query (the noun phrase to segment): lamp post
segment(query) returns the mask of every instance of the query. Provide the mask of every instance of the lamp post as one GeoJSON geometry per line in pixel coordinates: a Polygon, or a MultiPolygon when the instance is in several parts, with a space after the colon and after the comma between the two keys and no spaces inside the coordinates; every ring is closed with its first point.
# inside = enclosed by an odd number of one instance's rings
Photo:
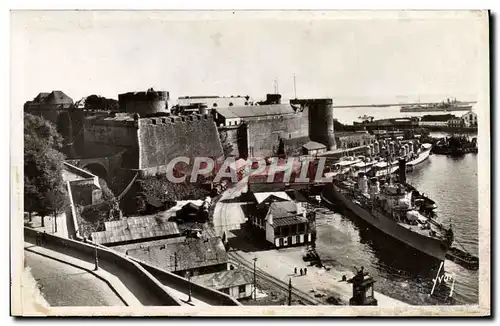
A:
{"type": "Polygon", "coordinates": [[[255,258],[257,257],[253,258],[254,263],[253,278],[253,291],[254,301],[256,298],[256,264],[257,258],[255,258]]]}
{"type": "Polygon", "coordinates": [[[174,260],[174,272],[177,272],[178,260],[177,256],[177,252],[174,252],[174,256],[173,254],[174,260]]]}
{"type": "Polygon", "coordinates": [[[95,269],[93,270],[97,271],[99,269],[98,262],[98,258],[97,243],[94,242],[95,255],[94,259],[95,257],[95,269]]]}
{"type": "Polygon", "coordinates": [[[188,278],[188,284],[189,290],[188,294],[189,296],[187,301],[189,304],[192,300],[192,296],[191,281],[191,274],[188,270],[186,273],[188,278]]]}

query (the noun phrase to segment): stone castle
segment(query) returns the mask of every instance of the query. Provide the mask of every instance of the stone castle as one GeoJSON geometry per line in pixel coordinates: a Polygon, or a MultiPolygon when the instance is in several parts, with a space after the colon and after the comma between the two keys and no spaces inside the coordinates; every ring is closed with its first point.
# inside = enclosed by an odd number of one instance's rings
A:
{"type": "MultiPolygon", "coordinates": [[[[202,110],[192,110],[186,115],[173,115],[168,92],[149,90],[145,92],[131,92],[119,95],[119,112],[89,112],[79,107],[67,104],[68,98],[60,91],[55,92],[66,104],[61,106],[57,103],[45,104],[42,99],[48,97],[44,92],[25,105],[25,112],[44,116],[55,124],[64,137],[66,146],[64,150],[70,162],[88,170],[107,180],[122,175],[124,171],[138,172],[143,175],[164,173],[167,165],[172,158],[179,156],[195,157],[202,156],[217,159],[224,157],[224,148],[230,148],[226,154],[240,158],[253,157],[267,157],[279,155],[290,155],[299,153],[303,145],[312,141],[324,145],[327,150],[335,150],[336,144],[333,123],[332,99],[298,99],[282,104],[280,94],[268,94],[266,101],[255,103],[247,97],[237,97],[232,99],[217,97],[191,97],[202,110]]],[[[192,107],[193,101],[183,105],[192,107]]]]}

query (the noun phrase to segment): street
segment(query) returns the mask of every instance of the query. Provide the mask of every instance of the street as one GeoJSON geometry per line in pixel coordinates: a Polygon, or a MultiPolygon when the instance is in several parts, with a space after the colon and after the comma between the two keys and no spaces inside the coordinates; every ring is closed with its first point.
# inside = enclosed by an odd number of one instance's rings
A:
{"type": "Polygon", "coordinates": [[[111,289],[106,283],[88,272],[26,250],[25,251],[25,258],[27,266],[29,266],[32,274],[37,283],[39,288],[45,299],[52,306],[125,306],[121,300],[111,289]]]}

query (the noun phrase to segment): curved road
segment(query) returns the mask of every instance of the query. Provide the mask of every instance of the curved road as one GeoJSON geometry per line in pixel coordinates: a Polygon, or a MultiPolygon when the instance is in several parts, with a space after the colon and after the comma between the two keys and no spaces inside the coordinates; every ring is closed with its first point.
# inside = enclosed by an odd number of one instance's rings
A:
{"type": "Polygon", "coordinates": [[[25,257],[26,265],[30,267],[30,271],[46,301],[52,306],[126,306],[123,302],[112,290],[106,283],[88,272],[61,262],[57,261],[27,250],[25,250],[25,257]]]}

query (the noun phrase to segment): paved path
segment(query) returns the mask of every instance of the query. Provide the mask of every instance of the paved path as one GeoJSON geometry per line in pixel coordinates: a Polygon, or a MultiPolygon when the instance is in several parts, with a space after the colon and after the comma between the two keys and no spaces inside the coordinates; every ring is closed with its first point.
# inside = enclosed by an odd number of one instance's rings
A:
{"type": "Polygon", "coordinates": [[[230,231],[240,229],[240,225],[246,221],[246,218],[241,208],[241,202],[233,202],[234,199],[239,197],[243,191],[247,191],[247,184],[245,181],[241,181],[224,191],[216,205],[214,210],[213,219],[214,228],[217,236],[222,236],[225,231],[228,239],[234,236],[230,231]]]}
{"type": "MultiPolygon", "coordinates": [[[[132,302],[128,305],[163,306],[163,300],[144,287],[140,280],[133,274],[122,268],[103,260],[99,261],[99,262],[99,268],[98,272],[107,273],[102,276],[113,282],[113,286],[117,286],[117,291],[127,297],[126,300],[132,302]]],[[[49,250],[52,255],[62,257],[63,260],[72,261],[89,270],[93,270],[95,265],[94,257],[85,253],[80,252],[70,248],[57,248],[47,245],[40,249],[40,247],[34,245],[35,243],[34,239],[26,238],[25,240],[29,246],[33,246],[28,250],[49,250]]]]}
{"type": "MultiPolygon", "coordinates": [[[[348,305],[349,300],[352,296],[352,284],[345,282],[340,282],[344,273],[348,279],[354,275],[332,269],[328,270],[311,266],[302,260],[305,248],[303,247],[286,248],[249,252],[238,251],[237,254],[249,260],[257,258],[257,264],[259,268],[284,282],[288,282],[291,277],[293,286],[306,293],[308,293],[312,296],[316,294],[323,294],[325,299],[329,296],[333,296],[340,299],[342,305],[348,305]],[[300,268],[307,268],[307,275],[300,276],[300,268]],[[294,267],[298,269],[297,274],[294,274],[294,267]]],[[[376,292],[375,297],[378,301],[378,306],[386,307],[407,306],[409,305],[376,292]]]]}
{"type": "Polygon", "coordinates": [[[26,264],[37,283],[41,293],[50,306],[125,306],[124,302],[116,294],[105,282],[89,272],[62,262],[52,259],[29,250],[25,250],[25,256],[26,264]]]}

